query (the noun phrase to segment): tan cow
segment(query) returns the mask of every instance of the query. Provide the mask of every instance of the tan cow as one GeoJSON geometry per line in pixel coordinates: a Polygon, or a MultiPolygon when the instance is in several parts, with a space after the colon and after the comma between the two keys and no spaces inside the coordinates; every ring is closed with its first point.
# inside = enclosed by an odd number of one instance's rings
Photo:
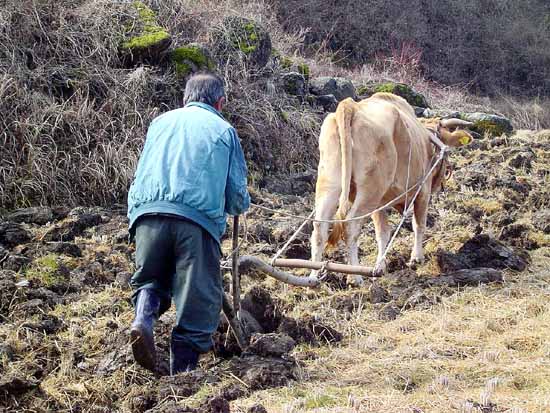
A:
{"type": "MultiPolygon", "coordinates": [[[[399,197],[391,206],[403,213],[407,204],[415,194],[422,179],[430,169],[440,149],[430,141],[430,134],[436,134],[446,145],[454,147],[469,143],[472,138],[465,130],[452,130],[458,126],[466,126],[472,124],[456,119],[434,122],[425,126],[416,118],[413,108],[403,99],[393,94],[379,93],[358,103],[348,98],[339,104],[335,113],[327,116],[322,125],[319,144],[320,154],[315,201],[315,219],[320,220],[347,219],[364,215],[399,197]]],[[[347,243],[350,265],[359,265],[357,242],[363,220],[356,220],[334,224],[329,239],[329,223],[315,222],[311,238],[312,260],[320,263],[326,244],[335,245],[341,238],[347,243]]],[[[413,216],[414,244],[411,256],[411,263],[421,262],[423,258],[422,241],[426,225],[427,211],[431,194],[439,190],[445,178],[447,161],[437,166],[423,185],[414,203],[413,216]]],[[[378,275],[385,272],[386,264],[383,254],[390,237],[390,229],[385,211],[380,211],[373,214],[378,252],[375,271],[378,275]]],[[[348,277],[348,283],[362,284],[361,276],[348,277]]],[[[317,277],[319,271],[313,271],[310,276],[317,277]]]]}

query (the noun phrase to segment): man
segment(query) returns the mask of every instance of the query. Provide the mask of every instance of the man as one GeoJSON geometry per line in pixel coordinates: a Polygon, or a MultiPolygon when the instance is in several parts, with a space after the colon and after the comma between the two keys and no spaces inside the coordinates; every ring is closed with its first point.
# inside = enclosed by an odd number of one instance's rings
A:
{"type": "Polygon", "coordinates": [[[176,309],[176,326],[172,329],[170,352],[170,374],[193,370],[197,366],[199,354],[208,351],[212,345],[211,336],[218,326],[222,304],[223,289],[220,268],[220,239],[225,231],[226,214],[239,215],[249,207],[250,200],[247,188],[247,168],[236,131],[220,114],[225,99],[223,81],[215,74],[201,73],[190,78],[186,85],[184,101],[185,107],[170,111],[154,119],[149,127],[146,140],[128,196],[128,215],[131,233],[136,243],[136,271],[131,280],[134,291],[135,318],[131,328],[132,349],[135,360],[142,366],[154,372],[156,365],[156,354],[153,333],[154,322],[170,307],[172,296],[176,309]]]}

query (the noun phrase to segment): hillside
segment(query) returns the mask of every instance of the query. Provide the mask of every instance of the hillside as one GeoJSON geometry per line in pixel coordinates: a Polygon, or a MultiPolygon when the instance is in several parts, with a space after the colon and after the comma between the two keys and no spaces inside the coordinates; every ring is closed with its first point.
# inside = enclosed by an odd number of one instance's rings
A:
{"type": "Polygon", "coordinates": [[[510,93],[527,96],[548,96],[550,92],[550,53],[550,4],[543,0],[532,0],[520,2],[509,0],[424,1],[420,0],[388,2],[377,0],[359,2],[354,0],[314,2],[306,2],[299,0],[282,1],[272,0],[279,17],[287,28],[308,27],[304,45],[306,50],[325,47],[336,53],[342,61],[350,65],[365,64],[383,56],[409,59],[418,58],[426,75],[432,80],[445,84],[467,84],[471,90],[494,95],[510,93]]]}
{"type": "MultiPolygon", "coordinates": [[[[515,77],[491,84],[479,76],[473,89],[468,75],[444,71],[431,43],[406,43],[415,30],[405,19],[397,20],[400,54],[379,54],[372,62],[357,51],[364,26],[336,19],[356,31],[351,38],[340,32],[324,45],[326,15],[319,2],[228,0],[109,1],[105,0],[6,1],[0,11],[0,412],[265,412],[547,412],[550,408],[550,289],[550,129],[550,113],[543,97],[547,73],[534,63],[547,62],[545,53],[532,52],[529,99],[515,90],[522,85],[515,77]],[[278,212],[250,208],[241,232],[242,252],[268,261],[302,222],[285,214],[306,215],[313,209],[318,134],[323,118],[345,97],[363,98],[380,89],[400,94],[413,104],[419,117],[457,116],[474,121],[474,142],[450,154],[455,169],[443,192],[435,196],[430,207],[425,245],[426,262],[414,270],[406,266],[413,240],[410,221],[404,225],[389,256],[389,275],[368,279],[363,288],[348,288],[342,275],[330,273],[319,289],[290,288],[253,271],[243,276],[243,307],[258,321],[263,332],[248,351],[241,354],[224,320],[216,333],[214,351],[202,357],[198,372],[167,377],[169,336],[175,315],[172,308],[155,326],[161,364],[157,376],[134,364],[129,343],[129,328],[133,315],[128,282],[133,270],[134,245],[128,245],[125,199],[149,122],[160,113],[180,105],[187,75],[205,68],[223,74],[230,100],[224,114],[237,128],[247,158],[252,202],[278,212]],[[475,281],[461,277],[460,271],[486,266],[475,281]],[[354,61],[344,63],[338,51],[351,45],[357,49],[345,51],[354,61]]],[[[545,2],[533,0],[516,20],[535,19],[523,34],[529,43],[547,9],[545,2]]],[[[376,256],[375,234],[369,221],[359,241],[361,264],[372,265],[376,256]]],[[[436,2],[410,2],[407,9],[444,14],[443,22],[464,25],[465,15],[438,8],[436,2]]],[[[285,253],[288,258],[310,258],[309,224],[285,253]]],[[[467,31],[487,39],[486,14],[469,14],[467,31]]],[[[362,2],[394,19],[397,8],[384,8],[381,1],[362,2]]],[[[427,37],[436,42],[446,28],[430,21],[427,37]]],[[[513,2],[497,2],[509,11],[494,16],[499,25],[515,10],[513,2]]],[[[342,2],[341,16],[364,16],[347,2],[342,2]]],[[[223,240],[223,254],[227,258],[232,248],[230,231],[223,240]]],[[[343,263],[345,255],[336,249],[328,257],[343,263]]],[[[470,1],[459,7],[474,8],[483,2],[470,1]]],[[[393,226],[400,220],[396,212],[389,217],[393,226]]],[[[382,41],[387,32],[376,32],[382,41]]],[[[224,274],[229,287],[230,272],[224,274]]]]}

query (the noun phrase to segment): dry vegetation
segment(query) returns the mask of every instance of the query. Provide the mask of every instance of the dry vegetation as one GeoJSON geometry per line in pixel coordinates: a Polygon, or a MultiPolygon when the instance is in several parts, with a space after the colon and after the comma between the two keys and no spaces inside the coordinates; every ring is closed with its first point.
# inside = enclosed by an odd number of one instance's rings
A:
{"type": "MultiPolygon", "coordinates": [[[[510,138],[495,138],[453,155],[453,162],[459,166],[446,192],[437,197],[430,212],[430,227],[426,240],[427,262],[414,272],[405,267],[412,242],[412,232],[404,228],[388,263],[393,273],[357,289],[347,289],[343,279],[333,274],[319,290],[289,288],[255,275],[244,278],[244,291],[260,288],[274,299],[264,322],[281,331],[282,319],[313,320],[314,341],[299,342],[292,354],[290,374],[280,359],[268,359],[263,375],[250,375],[237,369],[250,359],[235,358],[225,339],[226,325],[221,325],[215,352],[204,356],[198,374],[158,378],[134,365],[127,336],[132,313],[126,281],[132,270],[132,250],[124,242],[125,218],[122,210],[81,209],[72,213],[98,215],[93,226],[80,232],[73,243],[51,242],[56,227],[70,228],[71,217],[45,226],[24,225],[32,236],[29,242],[14,248],[7,263],[18,263],[15,257],[26,256],[28,261],[18,272],[2,271],[0,338],[0,386],[8,411],[131,411],[174,412],[206,405],[217,395],[231,400],[231,412],[245,412],[259,402],[270,412],[546,412],[550,407],[550,351],[547,338],[550,327],[549,285],[550,251],[549,222],[537,214],[549,206],[548,163],[550,159],[550,133],[525,132],[510,138]],[[458,287],[430,285],[444,269],[446,253],[453,255],[479,231],[529,253],[531,264],[524,272],[505,269],[503,284],[458,287]],[[508,166],[531,149],[535,155],[530,165],[508,166]],[[82,254],[69,250],[67,244],[76,245],[82,254]],[[342,341],[334,340],[334,330],[342,334],[342,341]]],[[[278,214],[253,210],[247,215],[243,252],[268,259],[299,224],[278,214]]],[[[254,191],[254,197],[266,206],[301,215],[313,207],[312,192],[302,198],[254,191]]],[[[172,310],[158,322],[157,333],[160,357],[167,360],[168,340],[174,315],[172,310]]],[[[369,223],[360,241],[362,262],[371,265],[376,254],[372,228],[369,223]]],[[[306,234],[291,245],[287,256],[307,258],[310,249],[306,234]]],[[[226,255],[231,249],[229,236],[222,245],[226,255]]],[[[344,259],[337,250],[330,257],[344,259]]],[[[267,359],[253,359],[258,364],[267,359]]]]}
{"type": "MultiPolygon", "coordinates": [[[[7,1],[0,11],[0,203],[4,209],[38,204],[103,205],[124,201],[148,123],[155,115],[181,104],[183,84],[168,60],[158,64],[129,67],[120,52],[120,45],[129,29],[140,19],[131,2],[95,1],[7,1]]],[[[316,143],[322,112],[301,104],[281,91],[277,78],[284,69],[275,59],[259,72],[242,59],[224,54],[216,48],[214,33],[223,29],[224,17],[244,16],[259,22],[269,30],[276,53],[309,64],[312,76],[338,74],[352,79],[359,85],[365,82],[387,80],[405,81],[424,93],[433,106],[456,110],[495,110],[511,117],[517,128],[536,129],[550,126],[549,106],[544,99],[523,101],[508,96],[493,100],[469,96],[468,85],[448,87],[427,79],[421,50],[409,43],[398,45],[388,54],[353,69],[342,68],[325,42],[303,56],[301,47],[311,30],[295,26],[285,31],[277,19],[277,8],[268,2],[170,0],[156,3],[159,21],[172,36],[172,43],[175,47],[195,40],[209,45],[227,82],[230,102],[225,115],[238,127],[252,172],[252,182],[262,184],[264,174],[284,174],[316,167],[316,143]],[[306,157],[302,156],[301,149],[310,154],[306,157]]]]}
{"type": "Polygon", "coordinates": [[[351,0],[306,1],[302,0],[270,0],[285,26],[292,29],[298,26],[310,27],[304,47],[309,53],[322,45],[337,54],[339,60],[353,66],[369,63],[384,57],[402,57],[404,51],[416,55],[425,73],[432,79],[445,84],[468,84],[471,90],[495,93],[504,91],[523,96],[548,95],[549,87],[550,6],[546,0],[527,0],[520,3],[513,0],[466,0],[458,2],[450,0],[396,0],[390,5],[384,0],[355,1],[351,0]]]}
{"type": "MultiPolygon", "coordinates": [[[[334,273],[319,290],[288,288],[253,274],[242,282],[245,292],[257,287],[274,298],[265,320],[273,331],[292,320],[303,324],[299,343],[288,359],[251,358],[265,370],[253,373],[239,369],[252,359],[235,357],[225,324],[220,327],[215,352],[203,357],[199,373],[172,378],[155,376],[132,363],[128,331],[133,314],[127,282],[132,270],[132,247],[127,246],[125,210],[114,203],[124,201],[149,120],[180,103],[183,84],[170,62],[129,67],[118,51],[126,30],[138,17],[132,3],[101,0],[7,2],[0,10],[0,214],[21,206],[58,204],[41,223],[13,227],[28,232],[17,245],[0,246],[0,411],[141,412],[215,411],[213,395],[230,400],[232,412],[245,412],[259,402],[270,412],[481,412],[550,412],[550,270],[550,132],[550,112],[544,99],[472,97],[469,86],[444,86],[429,76],[416,48],[401,45],[375,61],[351,68],[340,66],[328,41],[304,51],[303,45],[312,31],[282,24],[274,1],[212,0],[145,2],[158,8],[158,19],[177,45],[194,41],[209,44],[228,86],[229,102],[226,114],[239,130],[250,166],[253,200],[266,206],[304,216],[313,208],[312,186],[299,181],[299,196],[272,194],[261,188],[274,175],[285,176],[317,167],[316,143],[323,112],[284,94],[276,78],[285,70],[275,59],[260,71],[239,55],[226,55],[211,33],[224,29],[226,16],[251,17],[269,30],[277,53],[308,64],[312,75],[342,75],[358,84],[384,80],[406,82],[425,94],[434,107],[456,110],[496,110],[510,117],[519,131],[513,136],[481,139],[451,155],[456,170],[446,192],[436,198],[430,210],[426,242],[427,262],[414,271],[405,268],[413,238],[406,224],[389,256],[392,274],[352,290],[334,273]],[[462,287],[431,284],[468,241],[481,232],[531,256],[526,271],[503,270],[505,283],[462,287]],[[76,205],[101,206],[74,210],[67,217],[68,209],[76,205]]],[[[283,244],[300,222],[252,209],[246,220],[243,252],[267,259],[283,244]]],[[[174,315],[172,310],[156,324],[160,357],[168,358],[168,339],[174,315]]],[[[372,224],[367,224],[360,242],[362,264],[373,264],[376,253],[372,224]]],[[[288,257],[309,258],[307,233],[290,246],[288,257]]],[[[230,236],[224,240],[224,253],[230,252],[230,236]]],[[[330,258],[345,259],[337,250],[330,258]]]]}

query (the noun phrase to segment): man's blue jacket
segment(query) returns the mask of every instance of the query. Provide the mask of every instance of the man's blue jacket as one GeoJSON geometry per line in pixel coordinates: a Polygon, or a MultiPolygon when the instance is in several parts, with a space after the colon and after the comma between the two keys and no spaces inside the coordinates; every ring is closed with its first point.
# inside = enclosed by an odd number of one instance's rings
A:
{"type": "Polygon", "coordinates": [[[155,118],[149,127],[146,140],[128,196],[128,215],[131,232],[136,221],[141,215],[156,213],[182,216],[197,223],[210,233],[218,242],[225,231],[226,221],[226,214],[239,215],[248,209],[250,201],[247,185],[247,169],[242,150],[236,131],[215,108],[204,103],[192,102],[182,108],[170,111],[155,118]]]}

